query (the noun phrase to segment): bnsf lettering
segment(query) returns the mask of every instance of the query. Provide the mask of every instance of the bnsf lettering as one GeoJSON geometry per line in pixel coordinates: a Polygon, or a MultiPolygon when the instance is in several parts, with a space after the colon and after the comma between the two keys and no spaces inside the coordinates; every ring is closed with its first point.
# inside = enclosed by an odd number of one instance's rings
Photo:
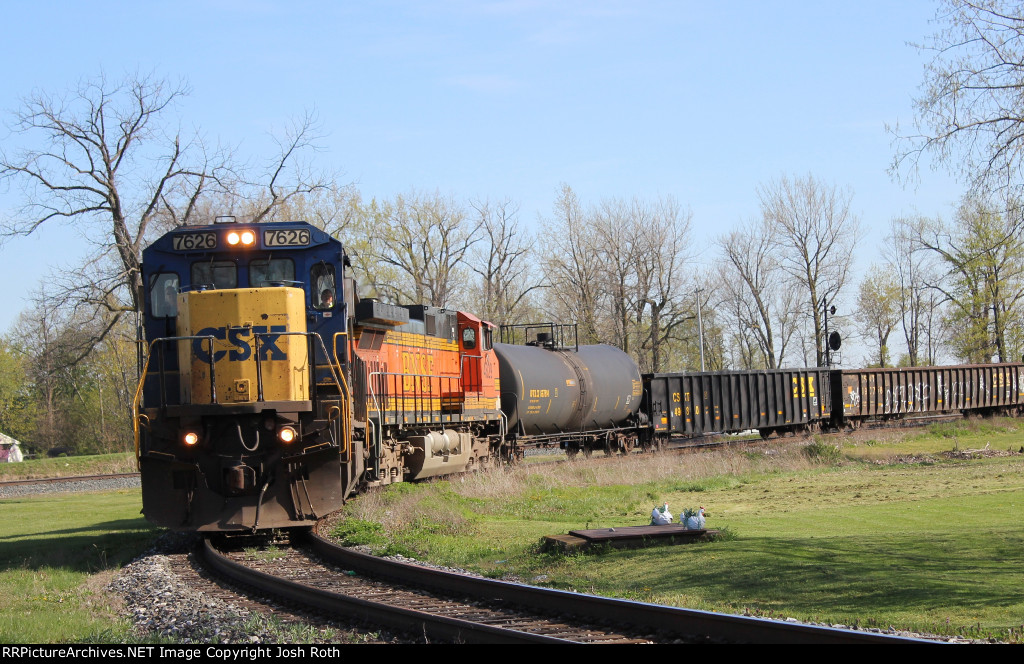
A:
{"type": "MultiPolygon", "coordinates": [[[[229,351],[223,350],[214,352],[213,361],[219,363],[226,355],[229,361],[246,361],[252,356],[252,341],[247,340],[242,337],[250,337],[254,334],[260,334],[259,341],[259,360],[264,361],[287,360],[287,354],[276,345],[282,334],[272,334],[287,332],[286,326],[254,326],[250,328],[206,328],[198,332],[196,336],[203,337],[212,336],[220,340],[226,340],[235,347],[229,351]]],[[[192,344],[193,355],[202,362],[210,363],[209,346],[205,339],[193,339],[192,344]]]]}
{"type": "MultiPolygon", "coordinates": [[[[402,371],[406,374],[424,374],[420,378],[420,388],[426,391],[430,390],[430,376],[434,375],[434,359],[433,355],[427,355],[409,352],[401,352],[402,371]]],[[[403,379],[403,388],[407,391],[412,391],[416,389],[416,380],[412,377],[408,376],[403,379]]]]}

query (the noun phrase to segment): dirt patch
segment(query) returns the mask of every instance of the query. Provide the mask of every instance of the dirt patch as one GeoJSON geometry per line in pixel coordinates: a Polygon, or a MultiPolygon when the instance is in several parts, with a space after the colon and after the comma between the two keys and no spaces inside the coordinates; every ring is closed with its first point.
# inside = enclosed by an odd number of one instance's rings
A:
{"type": "Polygon", "coordinates": [[[949,451],[941,453],[942,457],[948,459],[975,459],[997,457],[1002,457],[1019,456],[1024,454],[1024,445],[1018,450],[996,450],[987,448],[979,449],[961,449],[949,451]]]}

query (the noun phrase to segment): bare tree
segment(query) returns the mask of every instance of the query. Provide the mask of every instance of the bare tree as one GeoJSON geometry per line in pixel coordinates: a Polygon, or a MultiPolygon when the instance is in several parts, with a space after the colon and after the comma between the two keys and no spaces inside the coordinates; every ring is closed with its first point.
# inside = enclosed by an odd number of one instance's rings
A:
{"type": "MultiPolygon", "coordinates": [[[[692,212],[685,210],[672,198],[668,197],[651,204],[640,205],[637,220],[637,230],[633,253],[636,273],[636,306],[633,322],[637,327],[641,341],[638,358],[644,369],[654,372],[661,371],[669,361],[666,355],[673,341],[683,341],[682,329],[685,323],[696,319],[696,313],[687,301],[691,288],[697,285],[687,274],[691,243],[692,212]]],[[[706,343],[711,335],[704,335],[706,343]]]]}
{"type": "Polygon", "coordinates": [[[758,189],[765,222],[771,226],[782,268],[802,287],[805,313],[812,321],[817,365],[825,362],[823,310],[837,299],[846,284],[859,224],[849,208],[853,194],[822,183],[809,174],[804,178],[791,180],[786,177],[758,189]]]}
{"type": "Polygon", "coordinates": [[[372,204],[373,236],[371,250],[375,259],[392,268],[390,275],[398,277],[390,282],[381,279],[380,271],[370,275],[377,293],[395,303],[424,303],[439,307],[448,306],[463,285],[469,249],[480,239],[481,221],[469,221],[464,209],[453,200],[439,195],[426,196],[412,192],[409,196],[397,195],[393,201],[372,204]]]}
{"type": "Polygon", "coordinates": [[[574,191],[564,183],[554,206],[555,217],[545,222],[543,257],[549,307],[567,321],[574,321],[581,326],[579,337],[580,343],[596,343],[600,341],[598,314],[602,299],[602,271],[598,238],[574,191]]]}
{"type": "Polygon", "coordinates": [[[23,137],[29,146],[14,152],[0,151],[0,180],[21,187],[25,202],[17,216],[0,224],[0,239],[30,234],[44,224],[63,223],[77,228],[96,241],[99,250],[88,260],[95,276],[86,289],[78,279],[71,294],[100,311],[105,335],[123,313],[141,308],[141,249],[166,227],[187,224],[201,215],[207,196],[261,201],[252,211],[253,220],[265,219],[292,196],[315,191],[326,184],[306,167],[295,166],[299,154],[310,148],[316,136],[314,119],[309,115],[294,125],[279,142],[281,153],[267,162],[263,175],[254,178],[232,164],[232,154],[223,148],[210,151],[198,133],[166,132],[173,107],[188,93],[188,87],[150,76],[129,76],[115,83],[102,76],[83,82],[63,97],[38,92],[24,100],[23,107],[14,117],[14,135],[23,137]],[[255,184],[261,176],[265,184],[255,184]]]}
{"type": "Polygon", "coordinates": [[[477,311],[486,319],[499,325],[528,322],[523,316],[529,296],[543,286],[533,268],[534,239],[524,234],[519,222],[519,205],[510,200],[506,199],[495,203],[485,201],[472,203],[483,229],[484,241],[478,247],[470,267],[480,277],[481,291],[477,311]]]}
{"type": "Polygon", "coordinates": [[[629,202],[619,199],[605,199],[590,215],[596,249],[603,268],[599,273],[602,293],[609,309],[607,319],[612,344],[630,354],[637,331],[634,321],[640,320],[645,304],[639,296],[636,267],[639,257],[642,229],[646,212],[638,201],[629,202]]]}
{"type": "Polygon", "coordinates": [[[915,100],[916,116],[914,132],[903,133],[898,127],[893,130],[899,147],[890,170],[899,177],[914,177],[923,156],[929,155],[968,183],[972,191],[981,192],[1003,190],[1011,198],[1020,194],[1024,162],[1024,46],[1024,7],[1014,0],[943,0],[936,12],[936,21],[943,27],[919,49],[933,53],[932,61],[926,66],[921,95],[915,100]]]}
{"type": "MultiPolygon", "coordinates": [[[[718,243],[724,259],[720,266],[721,288],[742,339],[755,343],[761,359],[759,365],[768,368],[780,367],[795,329],[794,318],[796,314],[796,293],[777,259],[771,229],[763,223],[754,223],[719,238],[718,243]]],[[[745,363],[745,368],[753,368],[753,364],[745,363]]],[[[754,358],[747,354],[748,361],[754,358]]]]}
{"type": "Polygon", "coordinates": [[[922,217],[905,217],[892,220],[883,253],[898,288],[898,307],[900,315],[900,323],[907,348],[907,364],[913,366],[932,365],[935,361],[936,336],[938,332],[936,324],[936,315],[940,301],[938,292],[928,287],[928,283],[940,283],[930,253],[919,241],[930,222],[922,217]]]}

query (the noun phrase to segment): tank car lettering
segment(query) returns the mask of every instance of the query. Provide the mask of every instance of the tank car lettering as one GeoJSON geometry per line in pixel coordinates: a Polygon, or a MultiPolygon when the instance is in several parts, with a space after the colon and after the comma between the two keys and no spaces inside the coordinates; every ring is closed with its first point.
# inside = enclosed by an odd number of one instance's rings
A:
{"type": "Polygon", "coordinates": [[[532,389],[528,392],[531,398],[550,398],[550,391],[547,389],[532,389]]]}
{"type": "MultiPolygon", "coordinates": [[[[206,339],[193,339],[192,344],[192,351],[194,356],[201,361],[206,363],[210,363],[211,359],[207,349],[208,347],[206,339]]],[[[226,328],[205,328],[198,332],[196,336],[201,337],[207,337],[212,336],[223,341],[226,337],[226,328]]],[[[213,358],[214,363],[220,361],[227,353],[227,351],[215,351],[213,358]]]]}

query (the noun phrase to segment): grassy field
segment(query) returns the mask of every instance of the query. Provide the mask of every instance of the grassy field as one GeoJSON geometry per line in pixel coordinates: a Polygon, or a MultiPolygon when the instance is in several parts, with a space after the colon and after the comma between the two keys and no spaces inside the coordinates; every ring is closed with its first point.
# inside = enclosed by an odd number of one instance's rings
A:
{"type": "Polygon", "coordinates": [[[393,488],[351,503],[337,534],[349,541],[476,570],[489,576],[515,578],[555,587],[703,609],[848,624],[891,626],[935,633],[1020,641],[1024,624],[1024,518],[1024,456],[1016,452],[1024,442],[1016,420],[959,423],[858,439],[838,447],[829,439],[805,447],[791,443],[737,451],[606,461],[580,461],[555,468],[528,466],[495,475],[393,488]],[[539,552],[540,538],[574,529],[646,524],[652,507],[666,501],[676,515],[685,507],[706,507],[709,527],[725,531],[719,542],[567,555],[539,552]]]}
{"type": "Polygon", "coordinates": [[[20,463],[8,463],[0,464],[0,481],[10,480],[93,475],[102,474],[137,472],[134,453],[113,454],[34,459],[20,463]]]}
{"type": "Polygon", "coordinates": [[[129,624],[119,612],[116,600],[105,593],[104,588],[118,569],[144,550],[157,531],[140,516],[141,496],[137,489],[98,493],[52,494],[0,499],[0,643],[124,642],[130,639],[129,624]]]}
{"type": "MultiPolygon", "coordinates": [[[[829,439],[810,443],[793,439],[742,450],[672,456],[582,460],[562,465],[525,464],[512,470],[416,485],[400,485],[349,503],[339,533],[350,541],[439,562],[473,568],[487,575],[588,592],[722,611],[853,624],[891,626],[1020,642],[1024,619],[1024,519],[1019,518],[1024,502],[1024,424],[1013,420],[985,420],[844,439],[840,448],[829,439]],[[706,507],[709,527],[724,532],[718,542],[570,555],[539,552],[541,537],[579,528],[645,524],[654,505],[666,502],[677,516],[684,507],[706,507]]],[[[138,490],[87,494],[62,494],[0,499],[0,643],[121,642],[133,639],[114,599],[102,591],[115,571],[143,550],[158,532],[139,516],[141,502],[138,490]]],[[[40,477],[132,469],[131,455],[38,460],[4,466],[5,476],[40,477]]]]}

